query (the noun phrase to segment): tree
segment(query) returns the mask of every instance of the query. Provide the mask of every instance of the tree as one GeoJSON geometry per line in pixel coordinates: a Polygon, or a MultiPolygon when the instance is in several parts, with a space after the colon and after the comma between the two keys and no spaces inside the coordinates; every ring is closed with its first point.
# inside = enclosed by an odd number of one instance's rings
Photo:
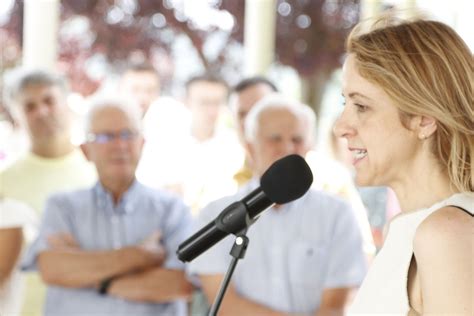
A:
{"type": "MultiPolygon", "coordinates": [[[[87,67],[83,66],[94,57],[100,56],[114,68],[123,67],[125,62],[135,58],[153,59],[153,55],[158,51],[165,60],[170,60],[174,39],[179,35],[185,34],[192,44],[204,68],[209,71],[219,72],[226,77],[225,70],[230,61],[230,50],[237,45],[242,46],[245,5],[245,0],[218,0],[208,1],[211,9],[231,13],[234,22],[232,29],[222,30],[215,24],[209,23],[204,26],[193,17],[193,12],[188,11],[185,4],[201,3],[197,0],[188,2],[168,0],[62,0],[61,20],[62,27],[80,18],[87,20],[88,28],[78,36],[60,35],[60,61],[72,81],[73,89],[87,95],[94,92],[100,80],[87,73],[87,67]],[[224,43],[217,47],[213,56],[206,55],[205,44],[218,32],[223,33],[224,43]]],[[[278,11],[276,33],[276,58],[279,63],[293,67],[303,79],[304,101],[318,110],[325,84],[334,69],[340,68],[345,36],[358,20],[359,0],[277,0],[278,11]]],[[[15,4],[12,15],[6,28],[21,44],[23,0],[19,0],[15,4]]],[[[162,72],[165,82],[171,80],[173,69],[166,69],[162,72]]],[[[233,65],[232,73],[240,73],[242,60],[239,64],[233,65]]]]}
{"type": "Polygon", "coordinates": [[[304,102],[311,105],[319,115],[321,101],[326,83],[334,70],[340,68],[344,51],[344,42],[351,28],[357,23],[359,14],[359,0],[306,0],[292,1],[278,0],[278,10],[276,42],[276,52],[278,61],[295,69],[302,79],[302,89],[304,102]]]}
{"type": "MultiPolygon", "coordinates": [[[[72,36],[66,32],[60,32],[59,41],[59,64],[62,70],[68,75],[73,89],[85,95],[93,93],[97,88],[101,78],[95,78],[88,73],[86,65],[92,58],[100,56],[113,69],[121,69],[131,60],[141,59],[150,60],[157,52],[167,61],[171,60],[171,52],[174,39],[181,34],[185,34],[190,40],[204,68],[209,71],[219,72],[228,61],[226,57],[229,47],[228,42],[236,40],[228,34],[226,43],[222,45],[215,57],[210,57],[205,54],[204,45],[209,37],[219,30],[217,26],[211,24],[207,29],[198,28],[192,20],[184,14],[183,7],[172,6],[172,1],[140,0],[123,1],[105,0],[61,0],[61,29],[67,29],[66,26],[74,23],[81,19],[86,20],[87,27],[78,34],[72,36]]],[[[15,1],[9,21],[4,27],[10,38],[14,39],[21,47],[22,41],[24,0],[15,1]]],[[[243,1],[228,1],[223,7],[229,8],[236,12],[236,19],[243,21],[243,1]],[[239,14],[238,6],[242,7],[239,14]]],[[[165,85],[172,79],[172,71],[168,65],[164,65],[162,71],[163,80],[165,85]]],[[[242,30],[236,27],[236,31],[242,34],[242,30]]],[[[216,3],[215,8],[220,9],[216,3]]]]}

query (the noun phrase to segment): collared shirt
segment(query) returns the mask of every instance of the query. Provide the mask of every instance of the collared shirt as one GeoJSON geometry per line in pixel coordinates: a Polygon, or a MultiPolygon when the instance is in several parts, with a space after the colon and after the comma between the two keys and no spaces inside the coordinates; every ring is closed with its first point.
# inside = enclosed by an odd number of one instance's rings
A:
{"type": "MultiPolygon", "coordinates": [[[[367,268],[361,234],[353,209],[344,201],[321,192],[311,189],[301,198],[288,204],[266,210],[249,229],[247,235],[250,241],[244,259],[239,261],[232,279],[236,291],[243,297],[281,312],[296,313],[314,313],[319,307],[323,290],[333,288],[358,286],[364,278],[367,268]]],[[[236,236],[229,236],[189,264],[189,273],[205,275],[225,273],[232,258],[229,253],[236,236]]],[[[258,183],[254,180],[233,196],[221,199],[210,204],[200,213],[198,227],[201,227],[211,221],[227,206],[232,202],[239,200],[256,187],[258,183]]]]}
{"type": "MultiPolygon", "coordinates": [[[[167,253],[167,258],[163,266],[172,269],[184,269],[183,265],[177,258],[175,254],[178,245],[189,235],[192,224],[192,220],[189,210],[179,199],[165,193],[148,188],[135,181],[118,203],[114,206],[111,194],[106,191],[100,183],[89,189],[53,195],[47,202],[39,236],[29,249],[23,261],[23,268],[28,269],[36,269],[36,258],[39,253],[49,248],[47,241],[49,235],[57,233],[71,233],[83,250],[109,250],[138,244],[158,230],[162,232],[162,241],[167,253]]],[[[100,296],[95,289],[89,288],[74,289],[56,286],[48,286],[44,315],[186,315],[186,306],[184,301],[177,301],[164,304],[144,303],[134,302],[108,296],[100,296]]]]}

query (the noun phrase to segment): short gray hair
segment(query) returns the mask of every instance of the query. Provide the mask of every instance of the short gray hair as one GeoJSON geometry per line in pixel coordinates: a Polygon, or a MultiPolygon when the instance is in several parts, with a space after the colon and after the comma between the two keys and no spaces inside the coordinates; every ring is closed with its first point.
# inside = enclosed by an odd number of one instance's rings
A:
{"type": "Polygon", "coordinates": [[[245,120],[245,136],[246,140],[252,143],[255,142],[260,125],[260,121],[262,114],[270,110],[277,109],[281,109],[286,110],[307,123],[307,139],[310,144],[314,141],[316,129],[316,116],[313,110],[308,105],[295,101],[277,93],[272,93],[259,100],[249,112],[245,120]]]}
{"type": "Polygon", "coordinates": [[[48,87],[51,86],[58,86],[66,96],[69,90],[68,85],[66,80],[63,76],[44,70],[35,69],[37,70],[21,70],[17,73],[13,83],[12,83],[8,97],[10,101],[14,101],[27,87],[35,85],[48,87]]]}
{"type": "Polygon", "coordinates": [[[139,107],[133,99],[125,97],[121,97],[106,95],[101,95],[93,98],[89,101],[89,109],[86,115],[84,123],[84,127],[85,133],[91,132],[92,125],[93,121],[97,114],[101,112],[106,109],[117,109],[124,113],[132,122],[138,131],[141,132],[142,127],[141,114],[139,107]]]}

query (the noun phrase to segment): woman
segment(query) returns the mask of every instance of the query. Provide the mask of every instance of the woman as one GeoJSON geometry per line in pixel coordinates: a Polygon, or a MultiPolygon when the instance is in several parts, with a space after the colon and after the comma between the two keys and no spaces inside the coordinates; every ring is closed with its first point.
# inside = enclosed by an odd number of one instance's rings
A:
{"type": "Polygon", "coordinates": [[[343,69],[343,92],[345,107],[334,128],[336,135],[347,138],[349,148],[352,152],[357,184],[364,186],[387,185],[396,191],[403,212],[392,220],[384,246],[375,260],[351,308],[353,314],[425,314],[434,313],[473,315],[473,258],[474,168],[473,58],[469,48],[451,28],[439,22],[422,20],[396,23],[384,17],[367,32],[362,34],[360,25],[353,30],[346,44],[348,56],[343,69]]]}

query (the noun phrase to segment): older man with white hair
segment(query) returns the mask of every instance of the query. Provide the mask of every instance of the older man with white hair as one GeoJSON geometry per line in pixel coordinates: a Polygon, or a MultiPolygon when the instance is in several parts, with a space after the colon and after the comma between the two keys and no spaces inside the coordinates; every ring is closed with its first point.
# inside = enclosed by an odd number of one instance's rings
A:
{"type": "MultiPolygon", "coordinates": [[[[337,315],[342,314],[352,289],[358,287],[366,272],[367,262],[364,254],[362,234],[354,211],[346,202],[311,188],[302,198],[288,204],[275,206],[264,212],[247,233],[250,241],[245,258],[238,265],[221,307],[221,315],[289,315],[287,313],[320,315],[331,312],[337,315]]],[[[275,93],[264,98],[251,109],[245,122],[246,144],[252,159],[255,177],[235,195],[218,200],[210,204],[200,213],[199,220],[201,226],[215,218],[217,214],[233,201],[239,200],[257,186],[259,178],[272,163],[288,154],[297,154],[304,157],[310,148],[315,125],[315,115],[308,106],[287,99],[275,93]]],[[[203,290],[209,302],[213,302],[231,258],[229,254],[234,238],[228,237],[192,262],[189,267],[189,273],[199,275],[203,290]]]]}
{"type": "Polygon", "coordinates": [[[186,315],[186,301],[192,290],[184,275],[183,266],[175,256],[175,250],[181,241],[187,237],[191,223],[190,212],[180,200],[165,193],[147,188],[135,180],[135,171],[144,142],[140,130],[140,112],[127,101],[113,98],[97,100],[92,106],[87,119],[87,142],[81,146],[86,157],[95,164],[99,178],[95,186],[87,189],[53,195],[47,202],[39,236],[27,253],[23,266],[30,269],[37,268],[48,287],[44,315],[186,315]]]}

